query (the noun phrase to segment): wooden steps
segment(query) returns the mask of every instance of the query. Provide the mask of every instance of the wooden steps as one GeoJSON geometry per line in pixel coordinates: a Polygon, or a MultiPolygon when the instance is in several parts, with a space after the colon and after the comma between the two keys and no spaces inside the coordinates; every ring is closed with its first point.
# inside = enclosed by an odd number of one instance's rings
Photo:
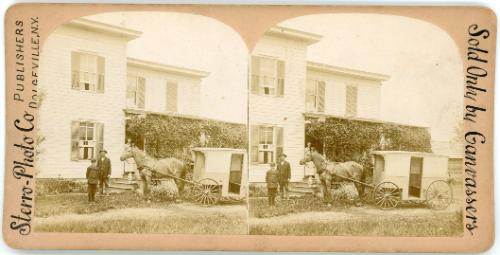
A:
{"type": "Polygon", "coordinates": [[[118,178],[114,179],[111,179],[109,185],[109,192],[112,193],[120,193],[128,191],[133,191],[138,188],[138,184],[136,181],[123,178],[118,178]]]}

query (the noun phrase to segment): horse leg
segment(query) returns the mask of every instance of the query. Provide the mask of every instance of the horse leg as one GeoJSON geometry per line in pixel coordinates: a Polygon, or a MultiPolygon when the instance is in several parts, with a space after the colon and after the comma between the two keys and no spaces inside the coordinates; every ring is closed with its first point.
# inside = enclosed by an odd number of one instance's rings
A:
{"type": "Polygon", "coordinates": [[[143,187],[142,186],[143,193],[143,197],[149,199],[150,195],[150,190],[149,186],[151,185],[152,178],[151,171],[147,170],[149,169],[143,169],[145,170],[141,171],[141,179],[143,187]]]}
{"type": "Polygon", "coordinates": [[[329,205],[332,201],[332,196],[331,191],[332,193],[331,189],[332,181],[330,178],[326,178],[325,181],[324,185],[325,185],[326,200],[329,205]]]}

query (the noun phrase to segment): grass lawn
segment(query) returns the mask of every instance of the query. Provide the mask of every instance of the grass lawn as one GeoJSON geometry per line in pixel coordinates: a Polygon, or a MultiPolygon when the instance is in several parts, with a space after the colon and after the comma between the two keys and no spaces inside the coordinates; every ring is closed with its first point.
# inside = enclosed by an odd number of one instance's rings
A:
{"type": "Polygon", "coordinates": [[[242,204],[234,205],[218,205],[210,207],[205,207],[187,203],[163,202],[147,202],[132,193],[113,194],[109,196],[98,197],[96,203],[88,204],[86,194],[75,194],[67,193],[63,194],[36,197],[35,206],[35,224],[34,231],[39,232],[118,233],[152,233],[175,234],[247,234],[246,206],[242,204]]]}
{"type": "Polygon", "coordinates": [[[250,234],[259,235],[324,235],[385,236],[461,236],[463,232],[463,217],[459,206],[453,203],[448,209],[441,211],[429,209],[422,205],[407,203],[401,204],[398,208],[390,210],[382,210],[371,205],[356,206],[346,202],[337,202],[329,206],[322,203],[320,199],[309,197],[307,198],[278,201],[278,206],[274,208],[268,207],[266,198],[250,198],[249,203],[250,211],[249,230],[250,234]]]}

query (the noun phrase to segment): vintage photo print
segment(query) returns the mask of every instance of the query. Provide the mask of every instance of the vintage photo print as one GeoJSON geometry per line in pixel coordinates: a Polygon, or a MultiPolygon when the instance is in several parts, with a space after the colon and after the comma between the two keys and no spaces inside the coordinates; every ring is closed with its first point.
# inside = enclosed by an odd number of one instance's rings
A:
{"type": "Polygon", "coordinates": [[[34,232],[140,233],[181,234],[247,234],[246,211],[246,103],[247,49],[240,36],[224,24],[211,18],[190,14],[162,12],[114,12],[94,15],[74,19],[58,27],[48,36],[41,53],[39,75],[39,115],[37,135],[37,161],[34,232]]]}
{"type": "Polygon", "coordinates": [[[493,99],[496,32],[496,16],[491,10],[479,7],[195,5],[132,5],[24,4],[11,7],[5,17],[7,129],[3,239],[12,247],[26,249],[70,249],[300,251],[475,252],[487,250],[493,243],[493,99]]]}
{"type": "Polygon", "coordinates": [[[457,236],[463,235],[463,177],[462,173],[463,157],[462,145],[463,130],[462,111],[463,105],[462,66],[457,46],[444,30],[426,21],[391,15],[355,14],[319,14],[290,19],[270,28],[258,42],[252,52],[249,115],[251,129],[249,179],[251,184],[249,204],[251,234],[294,235],[457,236]],[[433,37],[432,41],[424,39],[423,35],[433,37]]]}

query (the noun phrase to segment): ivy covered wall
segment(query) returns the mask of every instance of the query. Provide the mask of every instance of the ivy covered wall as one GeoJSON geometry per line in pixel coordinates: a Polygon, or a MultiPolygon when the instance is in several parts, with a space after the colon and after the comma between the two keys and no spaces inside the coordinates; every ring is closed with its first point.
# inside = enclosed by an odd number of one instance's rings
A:
{"type": "Polygon", "coordinates": [[[323,121],[311,118],[306,125],[306,141],[311,143],[321,151],[325,150],[326,157],[330,160],[339,162],[352,160],[362,162],[366,157],[367,153],[372,150],[409,151],[431,152],[431,138],[428,129],[423,127],[408,126],[389,123],[382,123],[330,117],[323,121]]]}
{"type": "Polygon", "coordinates": [[[144,140],[147,153],[152,156],[159,158],[168,157],[189,157],[187,149],[191,147],[244,148],[247,148],[247,132],[246,125],[211,120],[195,119],[162,115],[148,114],[144,117],[140,116],[134,116],[127,120],[126,130],[127,136],[132,138],[138,146],[144,140]]]}

